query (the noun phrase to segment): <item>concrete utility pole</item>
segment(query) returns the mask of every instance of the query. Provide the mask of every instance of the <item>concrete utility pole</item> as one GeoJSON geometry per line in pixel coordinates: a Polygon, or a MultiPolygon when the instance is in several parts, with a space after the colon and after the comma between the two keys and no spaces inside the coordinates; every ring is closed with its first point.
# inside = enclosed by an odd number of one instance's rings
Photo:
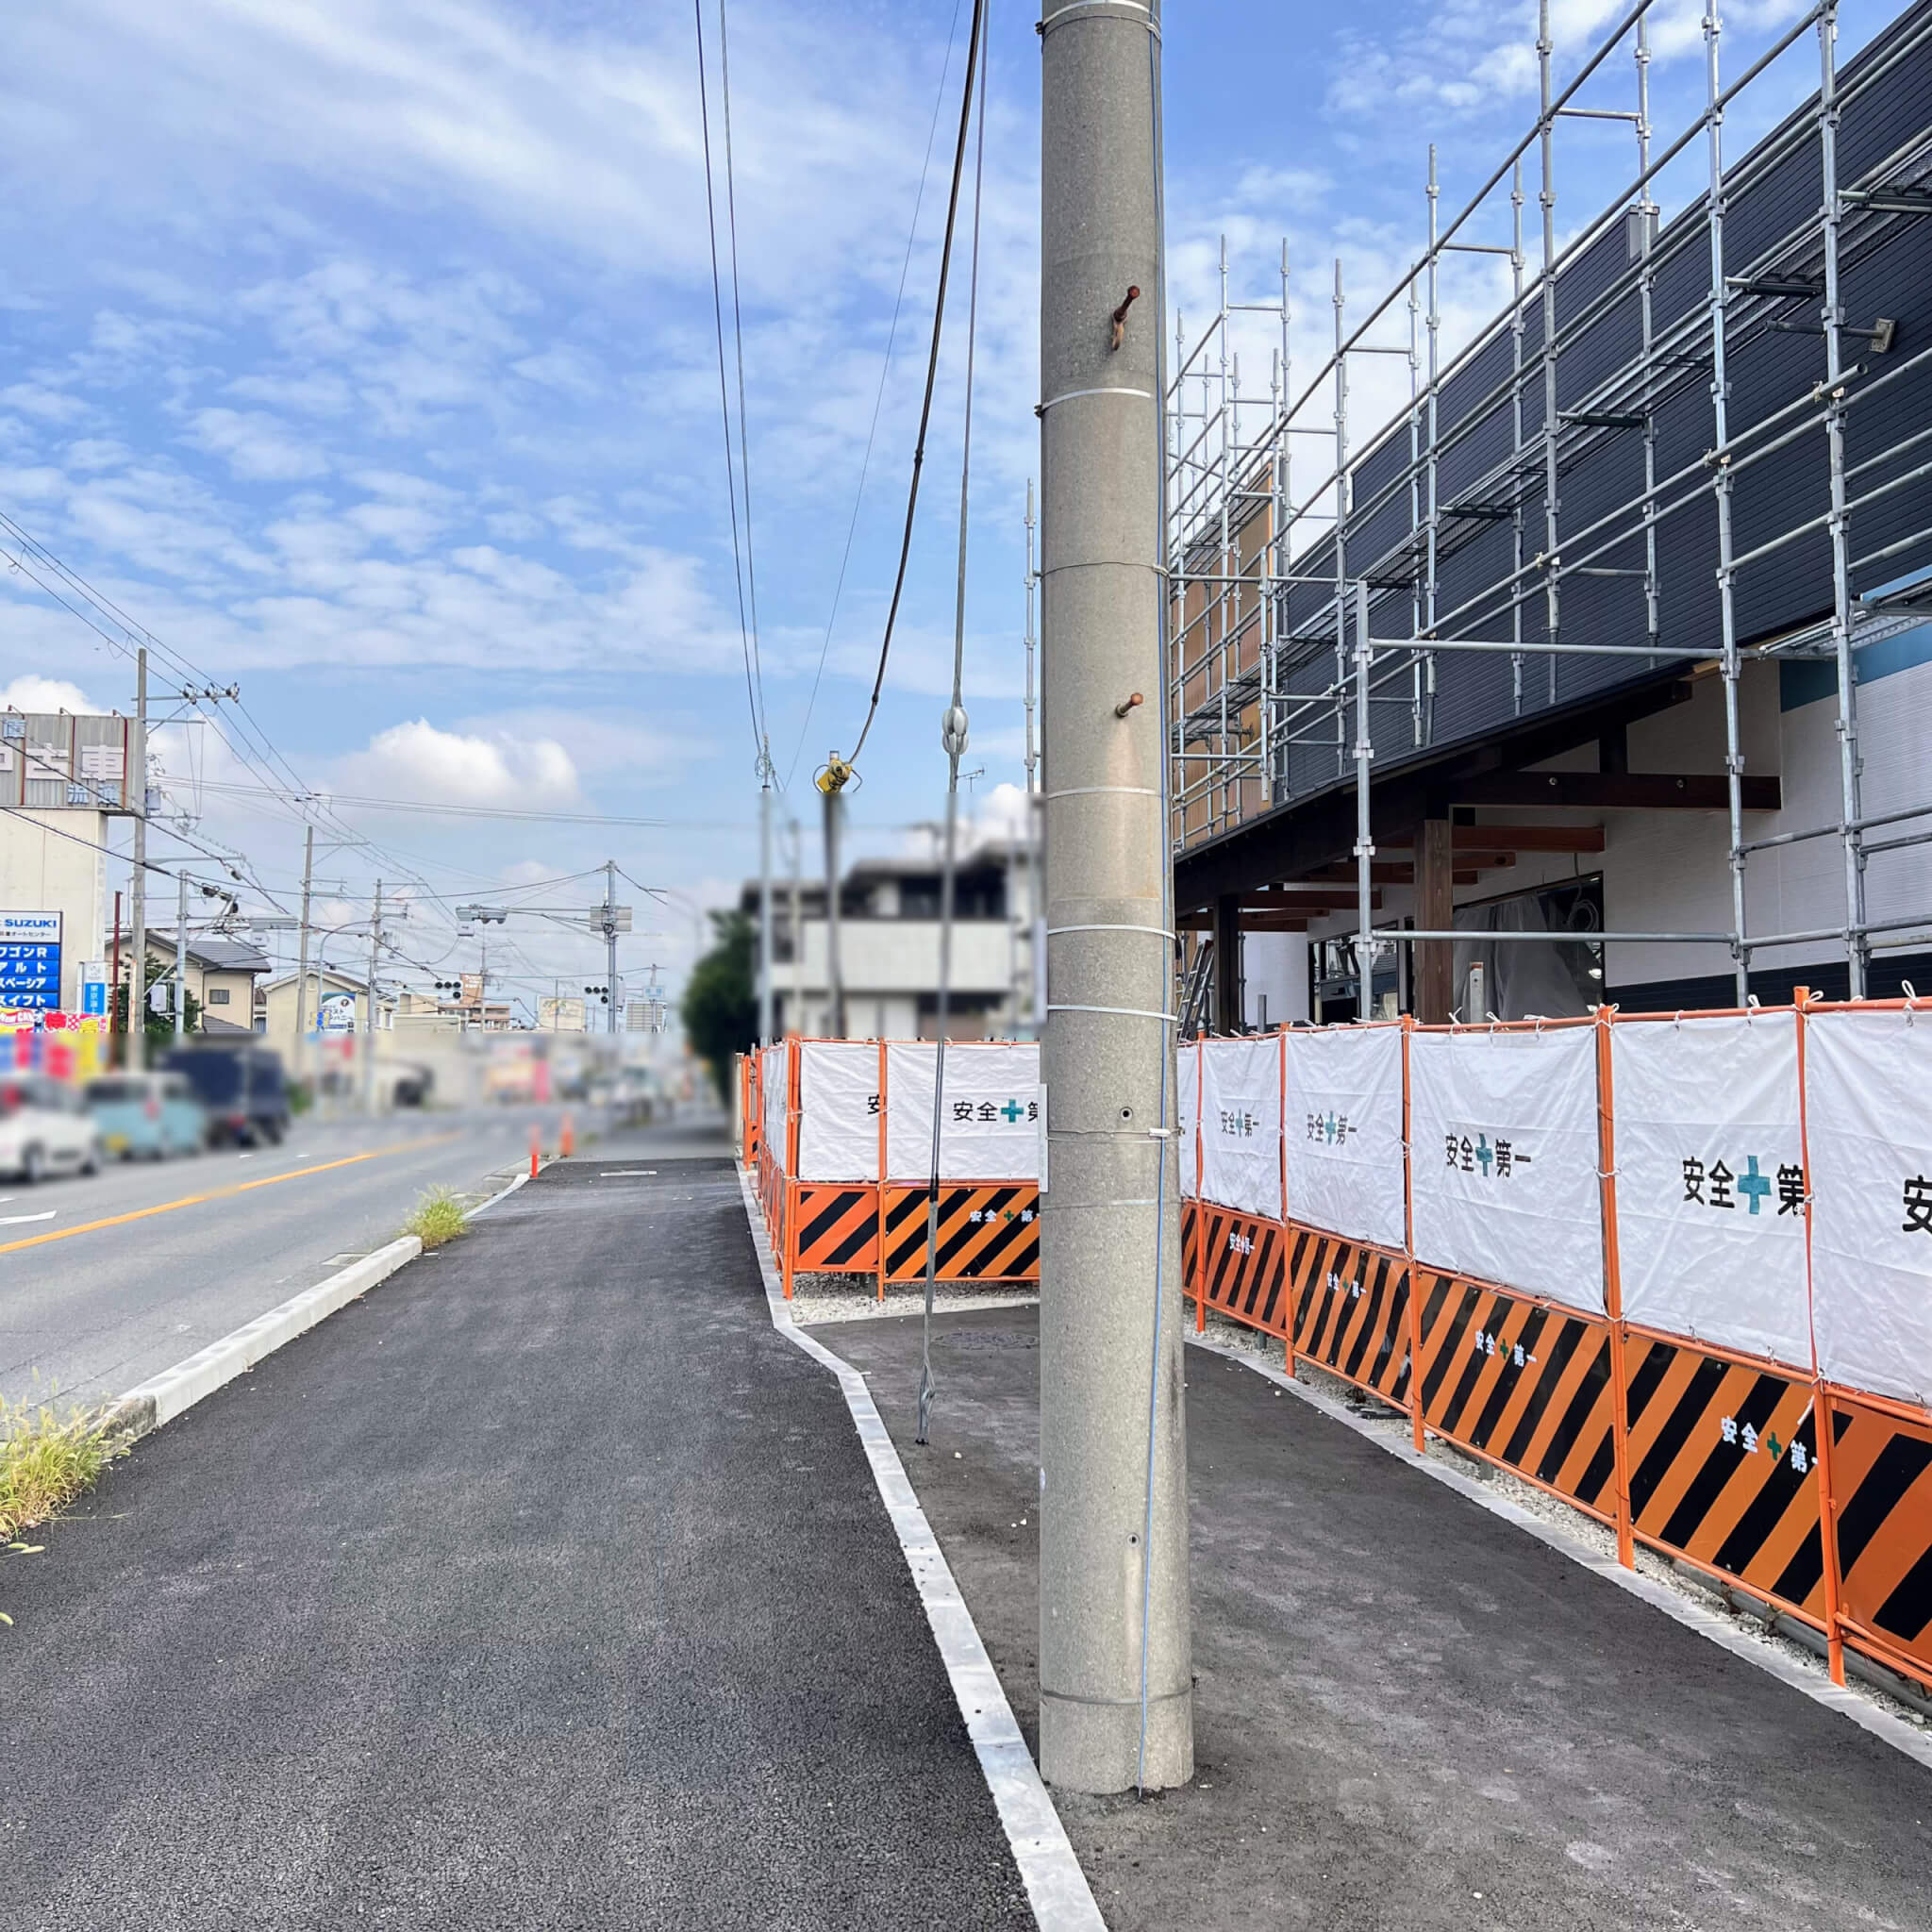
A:
{"type": "Polygon", "coordinates": [[[1027,1014],[1037,1039],[1045,1016],[1045,957],[1043,877],[1043,801],[1041,795],[1040,762],[1036,747],[1036,674],[1035,593],[1038,583],[1035,539],[1036,525],[1033,482],[1029,477],[1026,493],[1024,596],[1025,600],[1024,661],[1025,782],[1027,809],[1029,958],[1030,974],[1027,1014]]]}
{"type": "Polygon", "coordinates": [[[760,750],[760,892],[758,978],[758,1038],[760,1044],[770,1044],[774,1037],[772,840],[772,767],[767,739],[760,750]]]}
{"type": "Polygon", "coordinates": [[[130,922],[131,951],[128,1010],[129,1035],[126,1064],[138,1071],[146,1067],[146,780],[147,652],[143,646],[137,651],[137,731],[125,777],[126,802],[134,812],[130,922]]]}
{"type": "Polygon", "coordinates": [[[614,860],[606,860],[607,891],[604,909],[604,927],[607,945],[607,1032],[613,1035],[619,1031],[619,996],[617,964],[617,913],[615,896],[616,869],[614,860]]]}
{"type": "Polygon", "coordinates": [[[375,1110],[375,1054],[376,978],[381,932],[383,886],[379,879],[375,887],[371,930],[364,1035],[365,1056],[362,1075],[364,1110],[372,1115],[375,1110]]]}
{"type": "Polygon", "coordinates": [[[791,955],[791,1003],[790,1020],[792,1030],[799,1030],[802,1022],[804,978],[801,870],[802,860],[802,824],[794,817],[791,823],[791,843],[790,879],[790,940],[791,955]]]}
{"type": "Polygon", "coordinates": [[[1048,1005],[1042,1056],[1051,1142],[1041,1227],[1041,1769],[1050,1783],[1094,1793],[1180,1785],[1193,1770],[1175,1104],[1171,865],[1164,814],[1161,634],[1161,281],[1158,172],[1158,0],[1042,0],[1041,480],[1043,737],[1047,764],[1048,1005]]]}
{"type": "Polygon", "coordinates": [[[177,1047],[183,1043],[186,1033],[186,998],[185,984],[187,961],[187,875],[184,869],[177,869],[177,905],[175,952],[175,976],[174,991],[174,1038],[177,1047]]]}
{"type": "Polygon", "coordinates": [[[307,1049],[305,1017],[307,999],[313,849],[313,824],[305,827],[305,855],[302,885],[294,1034],[296,1070],[299,1074],[308,1070],[309,1057],[307,1049]]]}

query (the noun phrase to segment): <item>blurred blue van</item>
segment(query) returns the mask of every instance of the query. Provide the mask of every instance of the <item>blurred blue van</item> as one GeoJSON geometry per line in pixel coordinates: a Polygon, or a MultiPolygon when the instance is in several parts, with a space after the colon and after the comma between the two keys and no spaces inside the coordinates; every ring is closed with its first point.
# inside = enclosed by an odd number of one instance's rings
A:
{"type": "Polygon", "coordinates": [[[125,1158],[158,1158],[201,1152],[208,1138],[208,1117],[187,1076],[179,1073],[136,1073],[99,1076],[87,1084],[84,1098],[105,1153],[125,1158]]]}

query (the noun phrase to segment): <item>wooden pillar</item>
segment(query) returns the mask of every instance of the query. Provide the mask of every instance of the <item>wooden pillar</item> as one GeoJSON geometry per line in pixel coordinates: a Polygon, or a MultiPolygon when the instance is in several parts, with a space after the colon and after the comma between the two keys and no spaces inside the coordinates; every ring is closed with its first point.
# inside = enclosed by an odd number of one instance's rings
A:
{"type": "Polygon", "coordinates": [[[1224,894],[1216,899],[1214,910],[1214,997],[1213,1028],[1223,1036],[1240,1031],[1243,1023],[1240,894],[1224,894]]]}
{"type": "MultiPolygon", "coordinates": [[[[1445,818],[1422,821],[1416,841],[1415,892],[1416,925],[1423,930],[1451,930],[1454,914],[1452,825],[1445,818]]],[[[1447,1023],[1453,1000],[1453,941],[1422,941],[1415,945],[1414,1014],[1424,1024],[1447,1023]]]]}

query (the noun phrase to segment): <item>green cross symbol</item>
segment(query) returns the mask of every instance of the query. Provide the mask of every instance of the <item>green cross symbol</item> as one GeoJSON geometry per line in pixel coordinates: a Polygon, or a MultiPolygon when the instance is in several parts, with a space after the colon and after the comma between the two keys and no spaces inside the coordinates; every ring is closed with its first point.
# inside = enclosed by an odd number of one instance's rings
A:
{"type": "Polygon", "coordinates": [[[1000,1110],[1008,1124],[1017,1122],[1024,1111],[1016,1100],[1009,1099],[1000,1110]]]}

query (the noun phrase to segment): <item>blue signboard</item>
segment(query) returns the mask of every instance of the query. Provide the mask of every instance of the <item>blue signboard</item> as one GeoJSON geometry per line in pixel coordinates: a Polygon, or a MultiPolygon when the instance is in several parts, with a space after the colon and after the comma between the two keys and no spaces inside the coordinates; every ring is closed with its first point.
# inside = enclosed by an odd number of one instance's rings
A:
{"type": "Polygon", "coordinates": [[[91,979],[84,982],[82,988],[82,1014],[105,1017],[108,1010],[108,983],[104,980],[91,979]]]}
{"type": "Polygon", "coordinates": [[[60,1006],[61,917],[58,912],[0,912],[0,1006],[18,1008],[55,1009],[60,1006]]]}

